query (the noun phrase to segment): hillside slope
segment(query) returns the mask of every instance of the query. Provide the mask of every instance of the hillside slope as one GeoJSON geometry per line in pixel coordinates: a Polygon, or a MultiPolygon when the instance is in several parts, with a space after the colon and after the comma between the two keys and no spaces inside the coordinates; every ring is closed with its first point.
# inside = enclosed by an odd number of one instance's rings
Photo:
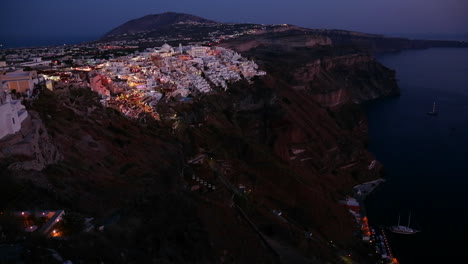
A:
{"type": "Polygon", "coordinates": [[[132,34],[144,31],[150,31],[162,28],[166,26],[175,24],[180,23],[202,23],[215,24],[216,22],[206,19],[188,14],[171,12],[168,12],[160,14],[148,15],[137,19],[131,20],[113,29],[103,37],[108,37],[117,35],[132,34]]]}
{"type": "MultiPolygon", "coordinates": [[[[367,150],[366,141],[367,126],[365,116],[359,106],[361,102],[398,93],[394,72],[386,68],[359,48],[331,45],[321,38],[298,37],[285,32],[276,36],[276,41],[269,41],[267,35],[257,37],[261,44],[241,49],[244,55],[256,60],[269,74],[263,78],[231,84],[228,91],[217,90],[188,102],[159,102],[158,111],[162,116],[172,116],[159,122],[147,119],[146,124],[128,120],[114,110],[102,107],[96,94],[86,89],[75,89],[52,92],[45,90],[31,107],[41,115],[51,140],[63,156],[63,161],[40,172],[25,171],[12,173],[1,169],[0,208],[13,210],[36,208],[61,208],[95,218],[97,226],[105,226],[105,230],[72,235],[66,242],[28,240],[25,246],[33,252],[39,247],[55,248],[65,258],[77,263],[109,262],[114,263],[340,263],[343,252],[351,254],[357,263],[377,263],[359,237],[359,227],[347,210],[338,203],[357,184],[378,178],[383,172],[380,164],[368,169],[374,158],[367,150]],[[199,180],[216,186],[216,190],[209,189],[199,180]],[[202,157],[199,164],[189,163],[196,157],[202,157]]],[[[241,38],[222,44],[238,50],[247,42],[241,38]]]]}

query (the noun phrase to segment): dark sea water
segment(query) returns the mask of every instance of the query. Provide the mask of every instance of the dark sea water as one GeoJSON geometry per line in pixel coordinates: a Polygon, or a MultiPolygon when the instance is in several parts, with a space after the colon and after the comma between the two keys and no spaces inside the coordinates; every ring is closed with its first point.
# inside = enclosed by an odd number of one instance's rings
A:
{"type": "Polygon", "coordinates": [[[379,56],[380,62],[396,71],[401,91],[401,97],[380,100],[367,105],[367,110],[369,122],[370,150],[384,164],[387,182],[368,198],[366,202],[371,225],[396,225],[400,212],[403,225],[408,222],[408,213],[412,212],[411,226],[423,232],[413,235],[399,235],[388,233],[393,252],[402,264],[429,263],[468,263],[468,49],[434,49],[407,51],[379,56]],[[439,115],[434,117],[426,115],[435,100],[439,115]]]}

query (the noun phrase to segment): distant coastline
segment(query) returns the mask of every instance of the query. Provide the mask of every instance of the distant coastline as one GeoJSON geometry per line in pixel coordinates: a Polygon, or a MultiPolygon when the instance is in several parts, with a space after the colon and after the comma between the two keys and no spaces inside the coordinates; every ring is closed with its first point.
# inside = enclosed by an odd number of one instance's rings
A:
{"type": "Polygon", "coordinates": [[[393,34],[383,34],[387,37],[399,37],[411,39],[436,40],[453,41],[468,41],[468,33],[466,34],[403,34],[395,33],[393,34]]]}
{"type": "Polygon", "coordinates": [[[39,47],[56,46],[65,44],[70,45],[79,44],[95,40],[99,38],[99,36],[25,36],[21,37],[13,36],[3,36],[0,40],[1,49],[20,48],[39,47]]]}
{"type": "MultiPolygon", "coordinates": [[[[55,46],[64,45],[62,44],[71,45],[80,44],[88,42],[97,40],[103,36],[97,35],[88,36],[20,36],[22,37],[14,36],[3,36],[0,40],[0,49],[21,48],[40,47],[55,46]]],[[[384,34],[385,37],[395,37],[412,39],[427,40],[461,41],[465,41],[468,42],[468,34],[403,34],[395,33],[393,34],[384,34]]]]}

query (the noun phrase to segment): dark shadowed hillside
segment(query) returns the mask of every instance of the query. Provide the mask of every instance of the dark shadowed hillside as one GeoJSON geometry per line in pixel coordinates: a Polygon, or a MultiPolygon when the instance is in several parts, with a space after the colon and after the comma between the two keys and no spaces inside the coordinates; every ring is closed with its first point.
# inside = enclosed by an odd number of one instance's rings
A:
{"type": "MultiPolygon", "coordinates": [[[[172,101],[159,103],[158,111],[162,116],[178,116],[157,122],[149,119],[144,123],[128,120],[115,111],[101,106],[96,95],[87,90],[74,89],[54,92],[44,91],[31,108],[39,112],[51,139],[63,156],[63,161],[40,172],[25,171],[9,173],[1,178],[12,187],[2,201],[2,208],[61,208],[97,219],[95,224],[105,226],[105,230],[73,235],[64,246],[52,241],[41,241],[74,262],[94,263],[100,261],[116,263],[138,263],[154,261],[168,263],[336,263],[344,252],[351,252],[360,263],[374,263],[364,244],[359,242],[359,227],[347,210],[337,203],[357,184],[381,177],[381,165],[370,171],[367,166],[374,159],[366,149],[366,120],[357,103],[398,93],[394,73],[378,63],[370,56],[359,52],[357,48],[316,44],[321,42],[312,38],[291,38],[284,35],[272,44],[266,42],[253,48],[244,49],[243,54],[256,60],[269,74],[263,78],[231,84],[228,91],[216,90],[186,103],[172,101]],[[199,184],[200,179],[217,187],[214,191],[199,184]],[[196,157],[203,157],[197,165],[188,162],[196,157]]],[[[244,42],[240,40],[225,44],[238,51],[244,42]]],[[[30,241],[27,247],[32,250],[38,246],[38,242],[30,241]]]]}

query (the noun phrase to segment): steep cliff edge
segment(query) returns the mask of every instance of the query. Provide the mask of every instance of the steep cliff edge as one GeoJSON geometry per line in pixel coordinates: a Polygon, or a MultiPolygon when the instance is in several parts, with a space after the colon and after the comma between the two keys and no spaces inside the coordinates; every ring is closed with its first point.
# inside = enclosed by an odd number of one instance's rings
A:
{"type": "Polygon", "coordinates": [[[371,56],[363,54],[353,54],[341,56],[321,59],[308,63],[304,66],[294,70],[293,74],[294,78],[298,83],[292,88],[297,89],[306,89],[312,93],[314,98],[322,105],[328,107],[335,107],[352,102],[357,104],[374,99],[400,94],[395,78],[395,73],[379,63],[371,56]]]}
{"type": "MultiPolygon", "coordinates": [[[[355,252],[360,252],[362,244],[356,243],[358,226],[347,211],[337,201],[348,194],[353,186],[380,177],[381,167],[369,170],[368,166],[374,158],[366,151],[365,117],[354,103],[340,105],[339,109],[332,110],[319,104],[312,94],[304,89],[298,90],[282,80],[282,76],[269,75],[263,79],[255,81],[252,85],[239,83],[232,85],[228,93],[201,98],[193,102],[191,106],[178,107],[177,112],[181,119],[177,124],[175,133],[190,153],[195,156],[200,149],[206,149],[229,170],[224,175],[225,179],[235,186],[242,185],[253,190],[239,206],[245,209],[250,220],[267,239],[285,264],[290,262],[283,247],[295,249],[296,253],[311,261],[315,258],[321,260],[337,261],[337,251],[329,244],[329,240],[336,241],[338,247],[355,252]],[[314,234],[313,240],[307,237],[308,232],[314,234]],[[281,217],[275,216],[275,212],[282,211],[281,217]]],[[[205,217],[230,204],[232,194],[224,191],[208,197],[224,204],[221,208],[211,205],[203,210],[205,217]]],[[[214,248],[221,251],[218,244],[225,239],[216,235],[222,232],[222,228],[206,220],[209,234],[216,242],[214,248]]],[[[237,260],[242,260],[246,253],[232,245],[228,247],[237,260]]],[[[195,173],[212,184],[217,179],[203,171],[195,173]]],[[[249,245],[254,242],[245,240],[244,244],[249,245]]],[[[363,263],[369,263],[363,257],[363,263]]],[[[232,220],[222,219],[228,223],[232,220]]]]}
{"type": "Polygon", "coordinates": [[[351,102],[356,104],[382,97],[398,95],[399,91],[395,77],[395,72],[380,64],[368,51],[359,46],[340,45],[334,44],[329,40],[324,40],[324,36],[318,35],[312,35],[307,31],[301,31],[294,28],[289,31],[275,32],[256,36],[254,40],[249,36],[222,43],[223,46],[234,49],[246,56],[253,58],[266,68],[269,73],[279,77],[295,90],[307,90],[320,105],[327,107],[337,107],[351,102]]]}
{"type": "MultiPolygon", "coordinates": [[[[371,56],[357,47],[328,45],[328,43],[311,46],[306,44],[311,38],[296,37],[297,31],[292,38],[288,32],[276,33],[274,38],[280,39],[279,35],[286,34],[284,42],[263,41],[262,36],[258,37],[263,44],[247,49],[242,38],[223,43],[224,46],[237,50],[244,55],[254,59],[268,71],[270,79],[266,77],[264,85],[270,89],[271,97],[276,101],[262,112],[282,113],[272,120],[262,121],[272,127],[265,128],[264,133],[256,136],[268,142],[276,155],[294,172],[293,178],[277,175],[281,170],[270,172],[269,181],[279,180],[272,185],[280,188],[288,194],[269,201],[270,208],[281,207],[298,222],[305,226],[311,223],[318,228],[313,230],[325,238],[336,240],[346,244],[354,242],[353,231],[356,227],[352,222],[351,217],[337,205],[336,201],[345,195],[356,184],[380,177],[381,171],[380,165],[369,171],[368,166],[374,158],[366,149],[367,131],[366,119],[358,104],[370,100],[387,96],[397,95],[399,91],[394,72],[379,63],[371,56]],[[300,186],[295,186],[290,181],[299,181],[300,186]],[[300,47],[301,40],[304,45],[300,47]]],[[[250,127],[259,129],[263,125],[251,123],[250,127]]],[[[251,133],[253,129],[245,129],[251,133]]],[[[257,118],[247,118],[252,121],[257,118]]],[[[272,37],[267,34],[265,38],[272,37]]]]}

